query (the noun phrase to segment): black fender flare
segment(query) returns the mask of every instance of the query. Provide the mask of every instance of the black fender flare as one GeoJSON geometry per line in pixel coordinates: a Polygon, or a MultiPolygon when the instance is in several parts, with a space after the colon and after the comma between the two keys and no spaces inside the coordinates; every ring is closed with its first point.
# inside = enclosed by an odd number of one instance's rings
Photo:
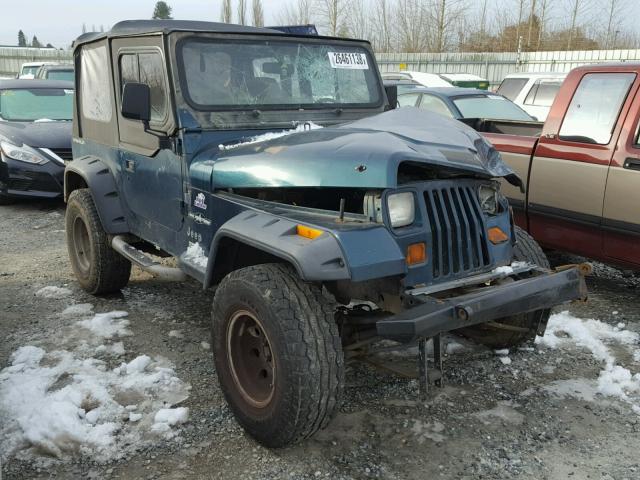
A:
{"type": "Polygon", "coordinates": [[[228,220],[218,229],[211,243],[204,283],[205,288],[212,286],[218,248],[223,239],[229,238],[282,259],[293,266],[302,280],[307,281],[318,281],[347,280],[351,278],[350,272],[343,252],[339,242],[335,236],[328,232],[312,240],[297,235],[297,228],[298,222],[270,214],[253,210],[246,210],[228,220]]]}
{"type": "Polygon", "coordinates": [[[65,203],[74,189],[87,187],[90,191],[103,227],[106,233],[114,235],[128,233],[129,229],[116,185],[115,179],[109,167],[99,158],[91,156],[83,156],[75,159],[67,165],[64,175],[64,197],[65,203]]]}

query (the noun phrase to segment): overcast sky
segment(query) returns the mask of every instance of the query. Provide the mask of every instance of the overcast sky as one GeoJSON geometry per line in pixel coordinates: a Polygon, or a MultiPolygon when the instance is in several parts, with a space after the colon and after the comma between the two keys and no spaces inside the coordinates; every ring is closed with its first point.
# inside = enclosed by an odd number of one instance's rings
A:
{"type": "MultiPolygon", "coordinates": [[[[68,47],[81,32],[83,22],[90,30],[94,25],[98,30],[102,24],[106,30],[119,20],[151,18],[156,0],[0,0],[0,45],[16,45],[18,30],[23,29],[29,42],[35,33],[41,43],[50,43],[57,47],[68,47]]],[[[167,0],[173,9],[173,17],[177,19],[219,21],[222,0],[167,0]]],[[[277,23],[277,17],[283,5],[295,0],[262,0],[267,25],[277,23]]],[[[625,4],[624,15],[626,28],[637,28],[635,23],[640,16],[640,0],[622,0],[625,4]]],[[[551,18],[560,23],[568,22],[566,5],[570,0],[550,0],[550,4],[556,4],[551,18]]],[[[587,14],[597,22],[606,16],[602,10],[606,0],[589,0],[591,7],[587,14]]],[[[505,8],[515,8],[516,0],[489,0],[490,5],[496,14],[505,8]]],[[[479,5],[482,0],[467,0],[472,4],[479,5]]],[[[234,8],[238,1],[233,0],[234,8]]],[[[247,0],[250,9],[251,0],[247,0]]]]}

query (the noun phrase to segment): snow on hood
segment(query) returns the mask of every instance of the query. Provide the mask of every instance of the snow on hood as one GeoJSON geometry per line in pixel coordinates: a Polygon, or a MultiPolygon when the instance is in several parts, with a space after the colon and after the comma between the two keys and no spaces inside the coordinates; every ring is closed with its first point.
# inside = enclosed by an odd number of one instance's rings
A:
{"type": "MultiPolygon", "coordinates": [[[[514,185],[520,185],[520,179],[503,161],[496,149],[474,130],[458,121],[415,108],[402,108],[338,126],[306,131],[292,131],[251,138],[229,149],[217,149],[213,164],[213,188],[316,186],[375,188],[391,188],[397,186],[397,175],[399,163],[406,162],[429,165],[447,170],[466,173],[485,178],[504,177],[514,185]]],[[[211,159],[209,151],[206,159],[211,159]]]]}

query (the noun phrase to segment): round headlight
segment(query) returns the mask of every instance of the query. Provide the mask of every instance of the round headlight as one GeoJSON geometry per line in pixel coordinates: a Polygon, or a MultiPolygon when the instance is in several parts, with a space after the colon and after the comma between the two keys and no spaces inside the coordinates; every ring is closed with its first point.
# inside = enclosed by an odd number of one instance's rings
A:
{"type": "Polygon", "coordinates": [[[395,228],[409,225],[413,223],[415,218],[415,204],[413,192],[402,192],[389,195],[387,198],[387,204],[391,226],[395,228]]]}
{"type": "Polygon", "coordinates": [[[480,205],[483,211],[488,214],[493,215],[497,214],[499,209],[498,193],[496,189],[490,186],[484,185],[479,187],[479,197],[480,205]]]}

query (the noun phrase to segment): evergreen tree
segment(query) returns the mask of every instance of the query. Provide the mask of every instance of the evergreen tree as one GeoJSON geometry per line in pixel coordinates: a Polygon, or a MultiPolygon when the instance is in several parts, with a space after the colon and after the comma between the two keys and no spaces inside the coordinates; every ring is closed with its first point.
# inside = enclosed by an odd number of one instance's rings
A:
{"type": "Polygon", "coordinates": [[[42,45],[37,38],[38,37],[34,35],[34,36],[31,43],[31,47],[36,48],[42,48],[42,45]]]}
{"type": "Polygon", "coordinates": [[[23,31],[21,30],[19,30],[18,35],[18,46],[21,47],[27,47],[27,44],[26,37],[23,31]]]}
{"type": "Polygon", "coordinates": [[[152,19],[172,19],[171,14],[172,8],[164,1],[158,1],[155,6],[153,14],[152,19]]]}

